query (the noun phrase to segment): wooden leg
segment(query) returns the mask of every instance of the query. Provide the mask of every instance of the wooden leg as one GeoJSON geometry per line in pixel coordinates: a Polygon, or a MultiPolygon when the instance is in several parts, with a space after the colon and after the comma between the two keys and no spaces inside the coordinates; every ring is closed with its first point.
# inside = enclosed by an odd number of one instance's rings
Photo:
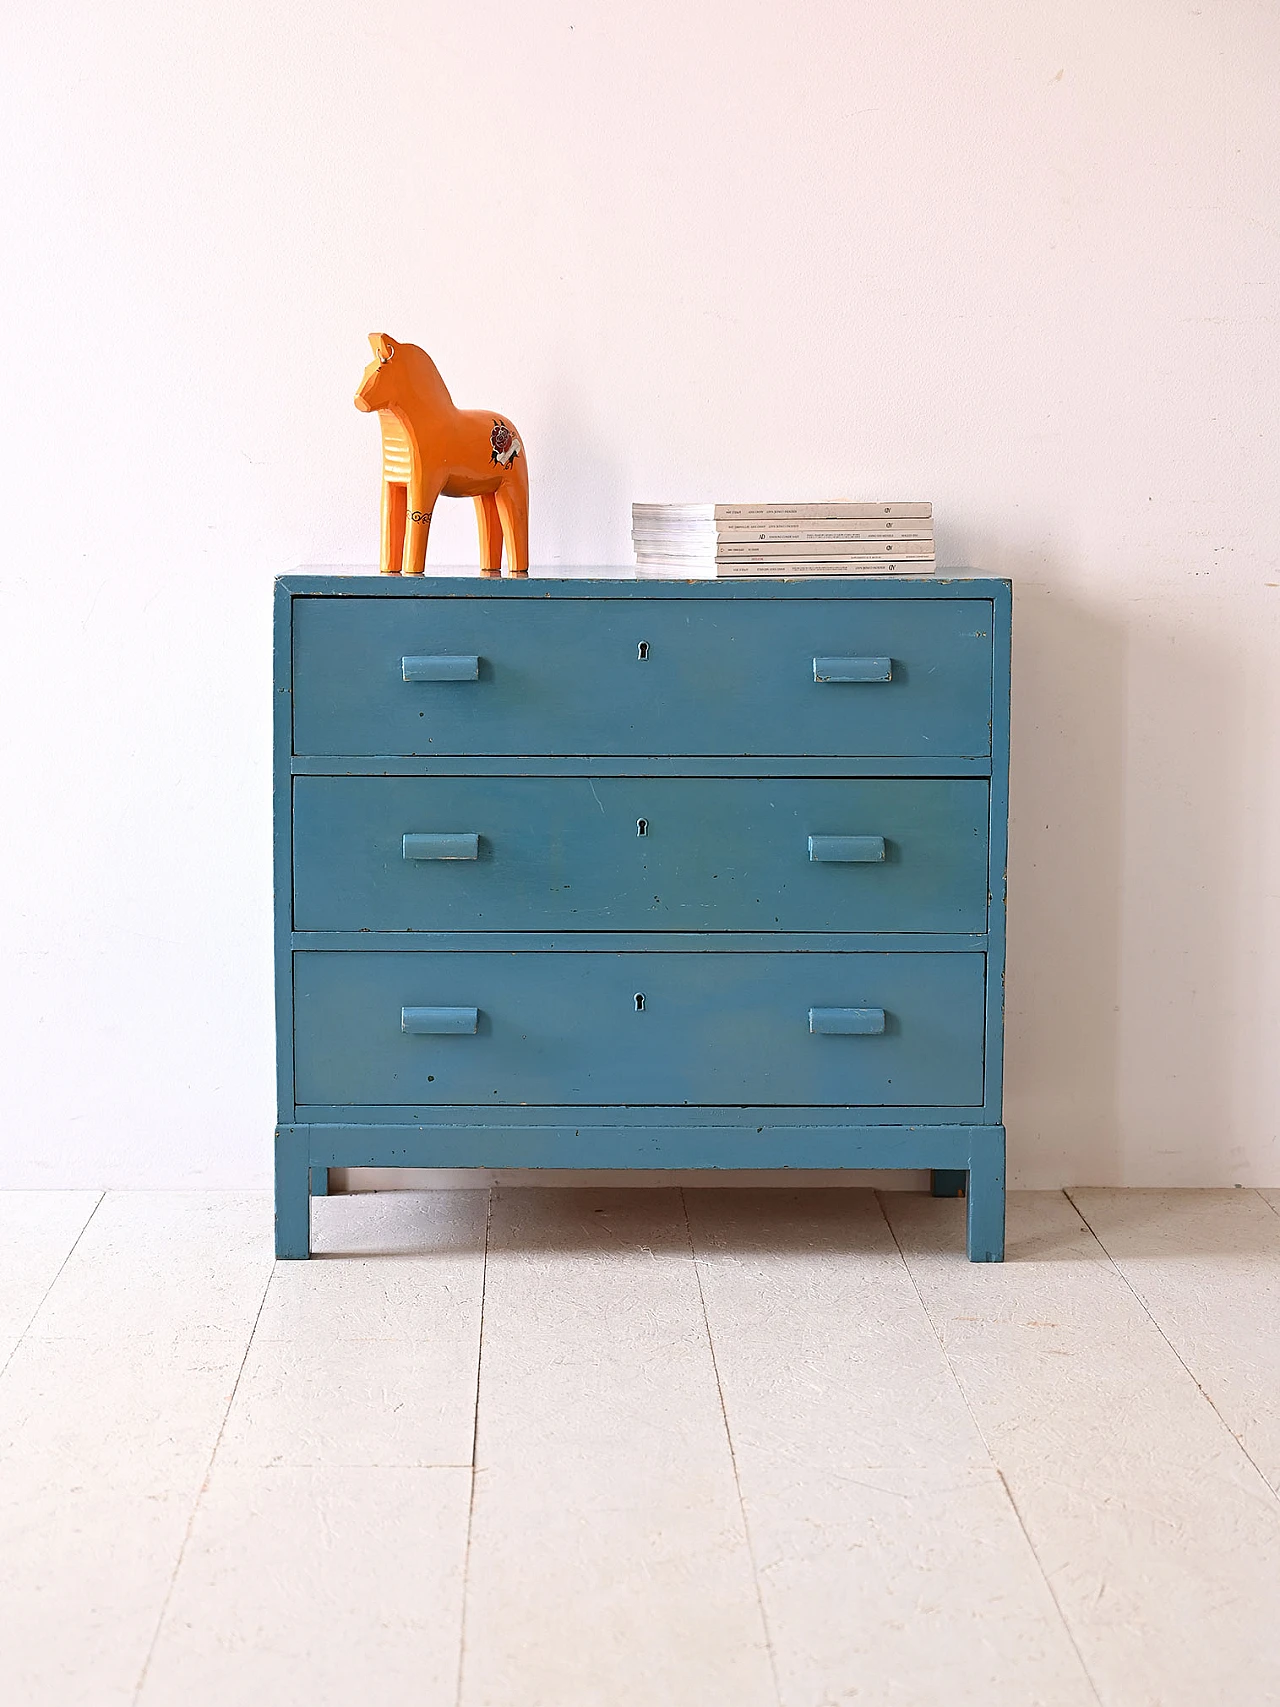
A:
{"type": "Polygon", "coordinates": [[[431,518],[443,484],[443,473],[424,473],[410,481],[408,488],[408,505],[407,530],[403,572],[407,575],[420,575],[424,574],[431,518]]]}
{"type": "Polygon", "coordinates": [[[948,1197],[952,1198],[961,1196],[965,1188],[966,1174],[964,1170],[942,1169],[933,1169],[931,1173],[931,1192],[934,1197],[948,1197]]]}
{"type": "Polygon", "coordinates": [[[403,484],[384,481],[382,487],[382,522],[380,571],[385,574],[400,574],[403,566],[407,502],[407,487],[403,484]]]}
{"type": "Polygon", "coordinates": [[[310,1193],[312,1197],[326,1196],[330,1194],[329,1177],[329,1170],[325,1168],[311,1168],[310,1173],[310,1193]]]}
{"type": "Polygon", "coordinates": [[[308,1132],[306,1127],[283,1127],[277,1129],[275,1143],[275,1221],[276,1255],[278,1259],[304,1259],[310,1256],[310,1175],[308,1153],[308,1132]]]}
{"type": "Polygon", "coordinates": [[[501,571],[503,540],[501,522],[495,498],[492,494],[485,494],[474,499],[477,516],[481,571],[488,575],[498,575],[501,571]]]}
{"type": "Polygon", "coordinates": [[[518,576],[527,575],[529,563],[528,542],[528,498],[527,477],[521,457],[512,473],[512,477],[501,485],[496,494],[496,503],[501,522],[505,542],[508,574],[518,576]]]}
{"type": "Polygon", "coordinates": [[[1005,1228],[1005,1132],[1003,1127],[993,1127],[976,1134],[972,1138],[967,1194],[967,1247],[969,1260],[975,1262],[998,1262],[1004,1260],[1005,1228]]]}

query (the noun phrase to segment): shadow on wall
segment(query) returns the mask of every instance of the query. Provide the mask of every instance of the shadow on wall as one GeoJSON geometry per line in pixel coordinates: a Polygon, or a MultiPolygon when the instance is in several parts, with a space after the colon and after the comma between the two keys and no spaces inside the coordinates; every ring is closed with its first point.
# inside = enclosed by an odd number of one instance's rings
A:
{"type": "Polygon", "coordinates": [[[1036,1187],[1081,1184],[1213,1184],[1230,1179],[1232,1027],[1230,918],[1232,824],[1241,804],[1236,739],[1243,704],[1229,653],[1187,625],[1180,629],[1145,602],[1111,608],[1072,598],[1040,584],[1015,585],[1006,1094],[1011,1183],[1036,1187]]]}
{"type": "Polygon", "coordinates": [[[634,558],[630,539],[630,503],[625,469],[601,449],[613,442],[607,421],[592,422],[587,402],[581,390],[559,374],[548,380],[540,396],[539,468],[542,472],[538,512],[530,515],[535,541],[533,562],[549,566],[630,564],[634,558]],[[619,517],[625,517],[625,532],[619,525],[619,517]]]}
{"type": "Polygon", "coordinates": [[[1119,1091],[1124,1184],[1225,1185],[1239,1181],[1245,1109],[1236,1100],[1242,1088],[1255,1082],[1264,1062],[1250,1058],[1248,1038],[1250,928],[1242,899],[1264,888],[1251,871],[1248,823],[1266,778],[1249,779],[1257,754],[1248,727],[1247,660],[1209,629],[1209,614],[1189,603],[1180,626],[1175,604],[1151,600],[1134,609],[1127,650],[1126,818],[1121,1011],[1122,1070],[1119,1091]]]}

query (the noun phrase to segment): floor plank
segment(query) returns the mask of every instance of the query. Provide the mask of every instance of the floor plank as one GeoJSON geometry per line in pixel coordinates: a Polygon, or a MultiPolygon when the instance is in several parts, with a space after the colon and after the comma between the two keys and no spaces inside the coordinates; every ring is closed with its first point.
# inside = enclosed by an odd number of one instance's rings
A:
{"type": "Polygon", "coordinates": [[[1097,1240],[1061,1194],[1014,1195],[1005,1267],[964,1262],[962,1203],[884,1196],[907,1267],[863,1193],[687,1191],[697,1264],[676,1190],[502,1190],[495,1197],[488,1284],[484,1284],[485,1194],[439,1193],[316,1200],[317,1260],[271,1267],[270,1201],[236,1194],[109,1194],[90,1218],[95,1194],[0,1193],[0,1298],[22,1337],[0,1386],[0,1691],[6,1707],[115,1707],[131,1701],[149,1649],[143,1703],[398,1701],[454,1707],[465,1621],[462,1706],[852,1707],[852,1702],[1207,1707],[1280,1699],[1280,1504],[1250,1464],[1275,1471],[1280,1193],[1078,1192],[1097,1240]],[[462,1608],[477,1360],[481,1395],[467,1611],[462,1608]]]}
{"type": "Polygon", "coordinates": [[[0,1192],[0,1372],[4,1368],[101,1198],[101,1193],[93,1191],[14,1190],[0,1192]]]}
{"type": "Polygon", "coordinates": [[[1280,1218],[1258,1193],[1248,1190],[1089,1190],[1072,1190],[1071,1200],[1204,1392],[1272,1488],[1280,1493],[1280,1218]]]}
{"type": "Polygon", "coordinates": [[[228,1332],[238,1337],[260,1305],[273,1262],[270,1248],[263,1249],[263,1225],[271,1225],[271,1200],[265,1193],[191,1192],[109,1192],[30,1327],[28,1338],[119,1344],[131,1338],[214,1339],[228,1332]]]}
{"type": "Polygon", "coordinates": [[[470,1470],[280,1469],[250,1471],[216,1465],[199,1509],[166,1617],[138,1699],[140,1707],[229,1707],[259,1702],[275,1707],[350,1707],[354,1703],[455,1707],[470,1470]]]}
{"type": "Polygon", "coordinates": [[[374,1194],[313,1200],[315,1255],[310,1262],[280,1263],[273,1276],[219,1450],[219,1463],[247,1468],[289,1465],[314,1468],[470,1465],[472,1457],[488,1192],[441,1191],[374,1194]]]}
{"type": "Polygon", "coordinates": [[[0,1667],[7,1707],[113,1707],[132,1701],[271,1269],[271,1206],[265,1194],[109,1194],[97,1210],[16,1351],[0,1389],[0,1667]]]}
{"type": "Polygon", "coordinates": [[[466,1605],[461,1707],[773,1707],[777,1700],[679,1192],[626,1189],[579,1191],[498,1189],[492,1208],[478,1420],[477,1469],[466,1605]]]}
{"type": "Polygon", "coordinates": [[[963,1204],[889,1193],[883,1199],[921,1296],[1060,1604],[1104,1707],[1222,1707],[1280,1698],[1280,1506],[1064,1195],[1016,1193],[1009,1204],[1009,1260],[1003,1265],[969,1265],[963,1258],[963,1204]]]}
{"type": "Polygon", "coordinates": [[[874,1196],[869,1192],[700,1190],[685,1194],[732,1441],[785,1707],[863,1700],[923,1707],[1023,1707],[1029,1702],[1087,1707],[1096,1701],[1022,1528],[938,1344],[874,1196]]]}

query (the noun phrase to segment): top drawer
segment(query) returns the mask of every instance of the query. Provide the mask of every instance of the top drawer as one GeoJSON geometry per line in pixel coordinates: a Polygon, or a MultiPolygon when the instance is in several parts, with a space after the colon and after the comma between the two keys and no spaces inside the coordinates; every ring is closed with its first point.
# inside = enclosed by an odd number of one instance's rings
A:
{"type": "Polygon", "coordinates": [[[984,757],[989,754],[992,680],[992,605],[984,599],[647,600],[315,597],[294,598],[294,752],[306,755],[393,756],[472,755],[984,757]]]}

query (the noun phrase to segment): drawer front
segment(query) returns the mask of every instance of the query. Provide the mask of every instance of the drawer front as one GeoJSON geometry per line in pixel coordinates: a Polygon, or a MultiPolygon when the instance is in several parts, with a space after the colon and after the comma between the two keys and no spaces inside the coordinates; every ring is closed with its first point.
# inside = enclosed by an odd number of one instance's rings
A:
{"type": "Polygon", "coordinates": [[[989,788],[985,779],[385,778],[307,776],[294,779],[294,923],[297,930],[450,931],[597,930],[980,932],[986,929],[989,788]]]}
{"type": "Polygon", "coordinates": [[[985,599],[796,600],[497,599],[405,597],[294,599],[294,751],[305,755],[620,755],[986,756],[990,751],[992,607],[985,599]]]}
{"type": "Polygon", "coordinates": [[[652,954],[315,951],[295,955],[295,1096],[300,1105],[650,1105],[977,1106],[982,1104],[985,958],[982,954],[841,954],[685,952],[652,954]]]}

